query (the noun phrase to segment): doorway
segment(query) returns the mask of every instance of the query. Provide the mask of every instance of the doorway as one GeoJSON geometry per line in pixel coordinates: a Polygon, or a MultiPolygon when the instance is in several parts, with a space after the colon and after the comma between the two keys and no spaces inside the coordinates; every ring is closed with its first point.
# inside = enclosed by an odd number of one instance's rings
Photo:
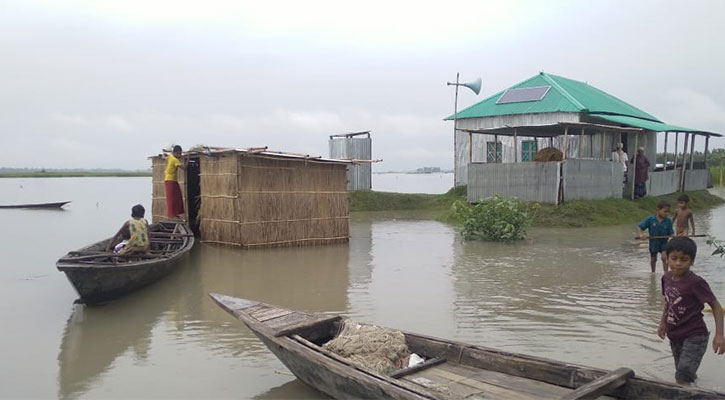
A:
{"type": "Polygon", "coordinates": [[[188,223],[192,231],[196,236],[200,236],[198,216],[202,200],[200,186],[200,161],[198,157],[190,158],[187,165],[186,176],[187,195],[186,197],[187,201],[186,208],[188,211],[188,223]]]}

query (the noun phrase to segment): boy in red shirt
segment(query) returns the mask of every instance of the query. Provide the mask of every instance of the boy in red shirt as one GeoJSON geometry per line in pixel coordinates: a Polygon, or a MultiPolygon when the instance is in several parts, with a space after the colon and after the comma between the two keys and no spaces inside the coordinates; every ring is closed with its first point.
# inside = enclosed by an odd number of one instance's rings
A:
{"type": "Polygon", "coordinates": [[[704,279],[690,271],[696,255],[697,247],[694,241],[686,237],[675,237],[669,241],[665,249],[668,259],[669,271],[662,276],[662,291],[665,298],[665,306],[657,334],[663,339],[667,336],[670,340],[670,344],[676,367],[675,379],[678,384],[689,385],[697,378],[696,372],[707,348],[709,334],[702,313],[704,303],[708,303],[712,308],[715,321],[715,333],[712,343],[712,348],[716,354],[725,354],[725,339],[723,335],[723,318],[722,307],[704,279]]]}

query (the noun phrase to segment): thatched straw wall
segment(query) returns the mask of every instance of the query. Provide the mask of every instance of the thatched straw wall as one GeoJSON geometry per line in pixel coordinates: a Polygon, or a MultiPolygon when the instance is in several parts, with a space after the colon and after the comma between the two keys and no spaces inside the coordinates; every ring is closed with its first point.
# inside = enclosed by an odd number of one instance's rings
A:
{"type": "MultiPolygon", "coordinates": [[[[164,183],[166,164],[166,158],[159,156],[151,157],[152,161],[152,218],[153,222],[168,219],[166,213],[165,187],[164,183]]],[[[186,211],[186,178],[184,170],[178,169],[177,176],[179,182],[184,200],[184,207],[186,211]]]]}
{"type": "Polygon", "coordinates": [[[302,246],[346,242],[349,238],[349,217],[346,168],[344,164],[325,163],[310,161],[278,158],[240,153],[228,153],[210,157],[201,157],[201,208],[199,213],[202,241],[251,247],[302,246]]]}

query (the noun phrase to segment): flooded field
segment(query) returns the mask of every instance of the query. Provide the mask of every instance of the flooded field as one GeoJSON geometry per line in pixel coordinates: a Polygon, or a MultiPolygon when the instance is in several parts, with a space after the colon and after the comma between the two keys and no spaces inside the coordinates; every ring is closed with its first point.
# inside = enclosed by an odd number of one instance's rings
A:
{"type": "MultiPolygon", "coordinates": [[[[247,251],[199,244],[178,272],[150,287],[106,306],[90,308],[72,304],[77,296],[63,274],[55,270],[55,260],[70,250],[114,234],[136,202],[150,208],[150,178],[71,178],[63,179],[0,179],[0,203],[73,200],[65,211],[0,210],[2,254],[0,274],[0,315],[5,323],[0,348],[0,398],[226,398],[291,399],[324,397],[295,379],[247,328],[214,305],[206,294],[217,292],[309,311],[341,312],[363,321],[518,352],[603,368],[631,367],[640,376],[672,380],[674,372],[668,343],[655,334],[663,305],[659,287],[660,272],[650,275],[647,249],[629,244],[634,226],[587,229],[534,229],[528,242],[511,245],[462,241],[456,229],[416,213],[358,213],[351,216],[351,239],[348,245],[247,251]]],[[[693,269],[705,278],[721,301],[725,300],[725,258],[711,257],[703,239],[697,239],[701,249],[693,269]]],[[[698,386],[725,391],[721,370],[725,359],[708,351],[699,372],[698,386]]],[[[696,215],[697,231],[725,239],[725,206],[696,215]]],[[[712,315],[706,314],[707,325],[713,330],[712,315]]]]}

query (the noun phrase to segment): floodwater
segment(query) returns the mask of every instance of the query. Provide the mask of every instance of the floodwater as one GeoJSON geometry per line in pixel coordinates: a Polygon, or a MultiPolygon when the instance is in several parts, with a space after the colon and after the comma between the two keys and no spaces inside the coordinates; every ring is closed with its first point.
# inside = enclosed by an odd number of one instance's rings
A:
{"type": "MultiPolygon", "coordinates": [[[[138,202],[150,207],[150,178],[62,178],[58,179],[0,179],[0,203],[73,200],[65,211],[0,210],[2,263],[0,270],[0,315],[4,325],[0,347],[0,398],[51,398],[74,399],[125,398],[241,398],[276,399],[320,398],[324,396],[295,379],[246,327],[213,304],[206,294],[217,292],[310,311],[342,312],[358,320],[501,349],[607,369],[628,366],[639,375],[672,381],[674,372],[669,346],[655,335],[663,304],[659,288],[660,273],[650,275],[647,250],[627,243],[635,228],[626,226],[591,229],[537,229],[530,232],[531,241],[511,245],[462,241],[456,229],[416,213],[363,213],[351,215],[351,243],[343,245],[247,251],[199,244],[180,269],[160,282],[101,308],[74,305],[75,292],[53,263],[64,253],[113,234],[138,202]]],[[[713,257],[701,238],[695,270],[707,279],[716,295],[725,301],[725,258],[713,257]]],[[[722,371],[725,359],[708,351],[699,372],[698,386],[725,391],[722,371]]],[[[696,215],[698,231],[725,238],[725,206],[696,215]]],[[[713,330],[712,314],[706,314],[707,325],[713,330]]]]}

